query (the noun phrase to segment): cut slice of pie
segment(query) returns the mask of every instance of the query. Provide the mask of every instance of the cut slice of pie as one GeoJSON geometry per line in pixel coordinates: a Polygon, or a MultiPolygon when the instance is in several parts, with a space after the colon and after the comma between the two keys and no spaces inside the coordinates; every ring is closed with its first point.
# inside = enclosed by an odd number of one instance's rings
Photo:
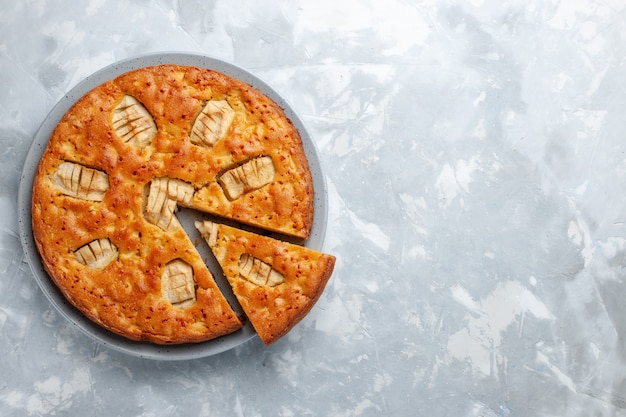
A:
{"type": "Polygon", "coordinates": [[[196,227],[208,244],[214,254],[245,313],[262,341],[267,345],[273,343],[294,327],[311,309],[321,294],[332,273],[335,262],[334,256],[316,251],[308,248],[210,221],[195,222],[196,227]]]}

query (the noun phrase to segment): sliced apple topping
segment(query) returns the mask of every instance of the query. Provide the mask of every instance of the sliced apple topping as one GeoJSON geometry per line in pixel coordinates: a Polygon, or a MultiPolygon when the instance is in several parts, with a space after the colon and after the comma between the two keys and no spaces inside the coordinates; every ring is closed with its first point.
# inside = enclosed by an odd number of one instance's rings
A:
{"type": "Polygon", "coordinates": [[[239,272],[242,277],[256,285],[273,287],[284,282],[284,276],[270,265],[251,255],[244,252],[240,257],[238,264],[239,272]]]}
{"type": "Polygon", "coordinates": [[[118,257],[118,250],[116,246],[112,244],[108,238],[100,238],[80,247],[74,253],[75,259],[82,264],[94,269],[103,270],[118,257]]]}
{"type": "Polygon", "coordinates": [[[101,171],[83,166],[79,164],[65,161],[60,164],[55,173],[56,184],[61,188],[63,194],[81,199],[95,201],[102,201],[106,192],[109,188],[109,182],[108,175],[101,171]]]}
{"type": "Polygon", "coordinates": [[[272,182],[275,175],[275,169],[272,158],[268,156],[263,156],[249,160],[241,165],[226,171],[219,177],[218,181],[228,199],[232,201],[237,199],[245,194],[258,189],[272,182]]]}
{"type": "Polygon", "coordinates": [[[200,233],[202,237],[206,240],[207,244],[212,248],[216,245],[217,240],[218,226],[215,222],[207,221],[199,222],[201,221],[195,221],[195,226],[200,233]]]}
{"type": "Polygon", "coordinates": [[[226,100],[212,100],[208,101],[197,117],[192,127],[190,139],[193,144],[211,148],[221,139],[225,137],[234,118],[235,112],[226,100]]]}
{"type": "Polygon", "coordinates": [[[156,225],[165,231],[172,230],[180,226],[180,224],[174,215],[177,204],[189,205],[195,191],[192,185],[181,180],[164,177],[154,179],[149,185],[144,209],[145,217],[149,222],[156,225]]]}
{"type": "Polygon", "coordinates": [[[187,308],[194,304],[196,300],[196,286],[194,278],[193,268],[187,263],[179,258],[168,263],[165,267],[161,276],[161,288],[162,296],[175,307],[182,308],[187,308]]]}
{"type": "Polygon", "coordinates": [[[141,103],[134,97],[126,95],[113,111],[112,122],[113,127],[117,135],[126,143],[131,143],[143,148],[152,142],[157,133],[157,127],[151,115],[141,103]]]}

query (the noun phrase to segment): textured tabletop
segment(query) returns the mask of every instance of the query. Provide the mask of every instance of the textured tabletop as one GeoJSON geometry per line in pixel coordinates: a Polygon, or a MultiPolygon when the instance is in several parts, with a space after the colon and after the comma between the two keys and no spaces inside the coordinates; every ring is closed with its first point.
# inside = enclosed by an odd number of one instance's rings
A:
{"type": "Polygon", "coordinates": [[[216,1],[118,0],[80,2],[29,0],[0,5],[0,416],[80,415],[119,416],[611,416],[626,415],[626,48],[626,3],[622,0],[516,0],[507,2],[483,0],[216,1]],[[323,295],[308,316],[279,342],[266,348],[257,337],[218,355],[190,360],[166,361],[137,358],[109,348],[82,333],[57,312],[37,284],[20,243],[16,197],[25,158],[42,121],[60,99],[85,77],[117,61],[146,54],[173,51],[207,55],[241,66],[269,84],[298,112],[318,149],[328,188],[328,225],[323,250],[337,256],[336,269],[323,295]]]}

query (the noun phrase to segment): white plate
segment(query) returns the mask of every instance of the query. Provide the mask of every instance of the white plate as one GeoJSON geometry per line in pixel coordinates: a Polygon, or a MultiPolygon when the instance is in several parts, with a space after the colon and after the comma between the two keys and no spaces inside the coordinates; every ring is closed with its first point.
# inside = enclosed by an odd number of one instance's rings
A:
{"type": "MultiPolygon", "coordinates": [[[[206,68],[218,71],[245,82],[258,89],[282,107],[301,135],[313,180],[315,192],[315,213],[311,236],[304,244],[312,249],[321,250],[326,230],[327,216],[327,189],[316,148],[302,121],[287,102],[272,88],[253,74],[232,64],[210,57],[185,53],[162,53],[137,57],[118,62],[104,68],[88,77],[73,88],[60,100],[45,119],[36,135],[26,158],[20,182],[18,198],[18,218],[20,230],[20,237],[25,254],[38,285],[52,304],[63,316],[84,333],[106,346],[125,353],[139,357],[162,360],[181,360],[205,357],[229,350],[247,341],[257,334],[248,322],[237,332],[203,343],[164,346],[145,342],[136,342],[123,338],[104,329],[87,318],[69,303],[55,285],[44,269],[34,242],[31,219],[32,186],[39,161],[45,150],[51,133],[62,117],[77,100],[97,86],[122,74],[139,68],[163,64],[176,64],[206,68]]],[[[215,268],[215,264],[208,263],[220,288],[227,289],[227,284],[220,270],[215,268]]],[[[193,216],[198,214],[182,210],[178,215],[183,224],[192,220],[193,216]]],[[[211,258],[205,245],[199,245],[198,249],[205,260],[211,258]]],[[[229,290],[224,290],[225,294],[235,309],[239,307],[229,290]]]]}

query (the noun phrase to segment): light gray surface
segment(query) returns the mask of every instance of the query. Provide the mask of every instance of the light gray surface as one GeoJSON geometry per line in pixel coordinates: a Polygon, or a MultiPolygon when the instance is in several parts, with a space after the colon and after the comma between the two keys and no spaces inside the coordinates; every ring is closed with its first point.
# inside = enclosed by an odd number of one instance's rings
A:
{"type": "Polygon", "coordinates": [[[624,1],[492,1],[480,0],[236,2],[94,0],[77,3],[42,1],[3,2],[0,14],[0,415],[283,416],[626,416],[626,305],[624,301],[626,254],[626,80],[626,10],[624,1]],[[335,273],[317,306],[287,337],[267,348],[256,338],[237,348],[209,358],[170,363],[135,358],[103,347],[73,328],[45,299],[25,261],[18,237],[16,196],[23,162],[35,132],[55,103],[84,77],[117,60],[158,51],[187,51],[215,56],[248,69],[274,87],[301,115],[318,147],[329,185],[329,226],[324,250],[339,257],[335,273]]]}

